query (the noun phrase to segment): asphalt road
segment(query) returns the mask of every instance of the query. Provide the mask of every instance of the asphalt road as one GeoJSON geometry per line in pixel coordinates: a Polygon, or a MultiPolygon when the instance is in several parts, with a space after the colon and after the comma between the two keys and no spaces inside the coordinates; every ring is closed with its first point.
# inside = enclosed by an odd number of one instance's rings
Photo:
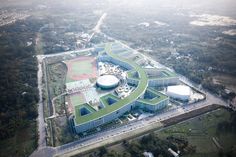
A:
{"type": "Polygon", "coordinates": [[[38,86],[39,94],[38,111],[38,131],[39,135],[38,144],[38,149],[39,149],[46,146],[46,132],[44,120],[44,112],[43,108],[42,91],[42,77],[43,79],[42,70],[42,58],[40,57],[38,57],[38,86]]]}

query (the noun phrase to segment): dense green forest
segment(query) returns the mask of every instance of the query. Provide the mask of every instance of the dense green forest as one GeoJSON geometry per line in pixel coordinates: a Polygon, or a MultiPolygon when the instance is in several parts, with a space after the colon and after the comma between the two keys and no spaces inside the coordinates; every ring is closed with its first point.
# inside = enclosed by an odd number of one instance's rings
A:
{"type": "Polygon", "coordinates": [[[41,26],[39,21],[33,20],[31,18],[25,21],[21,21],[11,25],[0,27],[0,91],[1,89],[0,102],[1,106],[0,111],[0,140],[2,140],[14,136],[17,131],[26,129],[36,119],[37,115],[37,103],[38,99],[37,78],[37,59],[35,56],[35,49],[34,51],[36,33],[41,26]]]}

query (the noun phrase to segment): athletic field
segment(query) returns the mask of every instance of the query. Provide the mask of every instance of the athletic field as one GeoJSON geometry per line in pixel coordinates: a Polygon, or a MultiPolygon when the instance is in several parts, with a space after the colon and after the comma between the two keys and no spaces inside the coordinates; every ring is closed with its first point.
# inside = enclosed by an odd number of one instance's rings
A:
{"type": "Polygon", "coordinates": [[[65,62],[68,70],[67,73],[66,83],[70,82],[87,79],[89,78],[93,78],[97,76],[97,74],[96,61],[94,57],[80,57],[72,60],[66,61],[65,62]]]}

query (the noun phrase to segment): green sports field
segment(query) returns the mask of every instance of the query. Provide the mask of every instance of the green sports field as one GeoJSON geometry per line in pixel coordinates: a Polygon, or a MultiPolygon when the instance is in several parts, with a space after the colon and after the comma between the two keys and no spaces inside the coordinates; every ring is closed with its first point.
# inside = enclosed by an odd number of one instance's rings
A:
{"type": "Polygon", "coordinates": [[[90,61],[86,60],[85,61],[75,62],[73,64],[72,69],[72,73],[70,74],[74,75],[79,74],[79,75],[84,74],[89,74],[93,72],[92,69],[93,66],[92,65],[90,61]]]}
{"type": "Polygon", "coordinates": [[[70,96],[70,100],[72,105],[75,106],[85,103],[85,101],[84,97],[82,93],[80,93],[78,94],[72,95],[70,96]]]}

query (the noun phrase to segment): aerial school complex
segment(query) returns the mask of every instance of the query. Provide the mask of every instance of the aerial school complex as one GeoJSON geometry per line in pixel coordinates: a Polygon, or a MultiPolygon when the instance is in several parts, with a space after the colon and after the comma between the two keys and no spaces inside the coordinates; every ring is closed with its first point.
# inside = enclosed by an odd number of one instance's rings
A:
{"type": "Polygon", "coordinates": [[[157,90],[158,87],[178,84],[179,82],[178,76],[173,72],[166,69],[158,68],[149,63],[144,56],[130,48],[123,46],[121,43],[116,42],[112,43],[107,43],[96,45],[92,55],[90,56],[79,57],[75,59],[64,61],[67,67],[66,88],[67,95],[66,104],[68,106],[68,110],[71,112],[70,121],[73,128],[77,134],[102,125],[118,118],[128,112],[134,109],[140,109],[147,112],[155,112],[165,107],[169,102],[169,97],[163,93],[157,90]]]}

